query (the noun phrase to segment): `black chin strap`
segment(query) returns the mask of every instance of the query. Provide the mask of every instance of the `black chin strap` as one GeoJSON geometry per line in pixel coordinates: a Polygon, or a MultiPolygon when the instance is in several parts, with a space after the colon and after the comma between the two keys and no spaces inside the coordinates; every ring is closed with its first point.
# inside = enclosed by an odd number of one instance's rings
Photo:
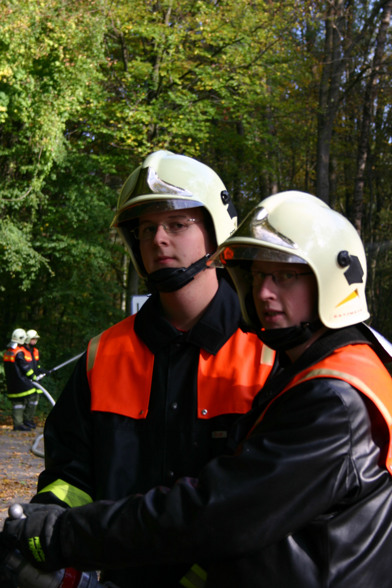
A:
{"type": "Polygon", "coordinates": [[[285,351],[293,348],[309,340],[316,331],[323,327],[323,323],[318,318],[312,321],[307,322],[303,322],[299,325],[290,327],[274,329],[263,329],[257,314],[252,294],[248,292],[245,297],[245,303],[247,312],[252,329],[263,342],[269,347],[277,351],[285,351]]]}
{"type": "Polygon", "coordinates": [[[164,268],[151,273],[147,278],[147,286],[151,291],[168,292],[173,292],[183,287],[193,280],[195,276],[206,268],[206,263],[211,254],[207,254],[202,258],[192,264],[187,268],[183,267],[179,268],[164,268]]]}
{"type": "Polygon", "coordinates": [[[297,326],[275,329],[262,330],[257,333],[259,338],[269,347],[277,351],[285,351],[293,348],[309,340],[317,330],[319,330],[323,325],[319,319],[314,320],[316,321],[308,322],[304,322],[297,326]]]}

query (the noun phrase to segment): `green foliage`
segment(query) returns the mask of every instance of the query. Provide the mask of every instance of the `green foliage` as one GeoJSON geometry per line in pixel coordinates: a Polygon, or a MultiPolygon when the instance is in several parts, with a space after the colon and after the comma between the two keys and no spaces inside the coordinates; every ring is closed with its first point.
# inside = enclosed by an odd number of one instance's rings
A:
{"type": "Polygon", "coordinates": [[[29,191],[29,206],[33,207],[37,202],[44,179],[53,164],[64,159],[64,132],[67,119],[78,114],[81,106],[89,96],[97,81],[97,74],[91,75],[97,68],[96,60],[99,56],[100,23],[95,14],[98,2],[44,2],[30,0],[5,3],[1,27],[0,78],[1,95],[3,99],[2,120],[3,169],[7,170],[5,187],[2,191],[2,197],[8,196],[7,189],[17,181],[19,189],[25,185],[29,191]]]}
{"type": "Polygon", "coordinates": [[[116,312],[106,310],[112,306],[116,291],[109,278],[113,249],[108,246],[108,225],[116,195],[104,182],[110,166],[89,154],[86,113],[92,114],[104,97],[100,67],[103,61],[104,2],[91,0],[68,2],[4,1],[0,29],[0,167],[2,178],[0,189],[0,250],[2,255],[1,288],[3,339],[11,331],[16,320],[37,328],[52,351],[48,358],[61,353],[61,347],[68,341],[68,354],[76,346],[80,348],[102,324],[108,324],[116,312]],[[103,296],[96,284],[110,282],[103,296]],[[90,232],[84,229],[92,222],[90,232]]]}
{"type": "MultiPolygon", "coordinates": [[[[15,325],[39,330],[46,365],[55,365],[82,351],[89,338],[124,316],[126,279],[123,249],[109,228],[120,187],[134,167],[152,150],[166,148],[198,158],[217,170],[233,196],[241,218],[264,197],[275,191],[295,188],[314,192],[316,182],[317,140],[322,75],[328,65],[325,52],[325,34],[334,3],[294,0],[282,3],[269,0],[151,0],[77,0],[2,0],[2,17],[0,21],[0,270],[0,330],[4,343],[15,325]]],[[[365,90],[382,4],[359,2],[347,7],[341,47],[345,58],[331,145],[331,203],[344,213],[350,213],[365,90]]],[[[390,46],[386,54],[374,113],[364,196],[363,235],[371,256],[369,286],[372,312],[379,329],[392,332],[386,301],[392,280],[390,250],[376,244],[388,242],[390,232],[391,130],[390,46]]],[[[63,384],[66,370],[53,379],[54,388],[63,384]]]]}
{"type": "MultiPolygon", "coordinates": [[[[29,289],[41,268],[47,271],[49,270],[49,265],[46,259],[35,249],[31,239],[31,227],[26,223],[17,226],[8,218],[3,218],[0,228],[0,252],[2,260],[2,264],[0,268],[0,276],[6,277],[7,273],[11,279],[17,280],[21,290],[25,291],[29,289]]],[[[0,291],[5,291],[4,285],[0,283],[0,291]]]]}

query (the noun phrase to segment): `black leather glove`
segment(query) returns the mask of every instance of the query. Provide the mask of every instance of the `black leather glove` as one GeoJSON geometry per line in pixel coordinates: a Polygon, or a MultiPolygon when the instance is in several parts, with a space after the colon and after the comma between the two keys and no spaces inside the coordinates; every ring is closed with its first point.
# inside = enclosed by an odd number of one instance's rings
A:
{"type": "Polygon", "coordinates": [[[64,563],[61,558],[61,552],[59,536],[59,524],[61,515],[67,510],[56,505],[31,504],[22,504],[23,510],[25,517],[16,519],[6,518],[2,535],[9,549],[18,549],[26,559],[36,567],[46,571],[53,571],[64,567],[64,563]]]}

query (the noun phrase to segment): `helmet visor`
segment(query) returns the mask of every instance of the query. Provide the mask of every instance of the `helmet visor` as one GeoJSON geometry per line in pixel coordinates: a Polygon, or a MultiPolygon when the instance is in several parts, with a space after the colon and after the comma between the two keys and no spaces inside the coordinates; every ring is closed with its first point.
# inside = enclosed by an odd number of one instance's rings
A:
{"type": "Polygon", "coordinates": [[[134,220],[145,214],[164,212],[205,206],[201,202],[169,198],[165,195],[161,195],[151,194],[142,201],[136,202],[121,212],[114,220],[112,226],[118,226],[123,223],[130,220],[134,220]]]}
{"type": "Polygon", "coordinates": [[[232,243],[220,250],[219,258],[214,259],[215,263],[220,263],[224,266],[230,266],[235,265],[239,262],[244,261],[266,261],[286,263],[294,263],[307,264],[306,260],[290,252],[264,246],[257,244],[257,245],[249,243],[232,243]]]}
{"type": "Polygon", "coordinates": [[[195,199],[193,194],[188,190],[171,184],[161,179],[153,168],[149,167],[145,168],[138,168],[130,177],[124,187],[118,202],[118,212],[111,226],[117,226],[125,221],[134,219],[145,213],[160,212],[204,206],[203,204],[195,199]]]}

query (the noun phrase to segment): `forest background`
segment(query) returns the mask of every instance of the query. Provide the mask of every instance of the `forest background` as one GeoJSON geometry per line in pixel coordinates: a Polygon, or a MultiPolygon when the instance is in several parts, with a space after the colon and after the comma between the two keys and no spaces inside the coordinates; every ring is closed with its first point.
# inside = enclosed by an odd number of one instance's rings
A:
{"type": "MultiPolygon", "coordinates": [[[[167,149],[197,158],[217,170],[231,194],[241,219],[261,199],[280,190],[300,189],[317,195],[351,219],[366,245],[369,266],[367,292],[372,325],[392,339],[391,293],[392,289],[392,93],[391,0],[369,1],[241,0],[0,0],[0,336],[4,348],[16,326],[39,331],[42,365],[52,367],[83,351],[90,338],[130,313],[130,296],[144,291],[115,232],[110,228],[119,192],[129,173],[153,150],[167,149]]],[[[47,386],[55,396],[68,374],[58,371],[47,386]]],[[[0,392],[5,382],[0,372],[0,392]]]]}

